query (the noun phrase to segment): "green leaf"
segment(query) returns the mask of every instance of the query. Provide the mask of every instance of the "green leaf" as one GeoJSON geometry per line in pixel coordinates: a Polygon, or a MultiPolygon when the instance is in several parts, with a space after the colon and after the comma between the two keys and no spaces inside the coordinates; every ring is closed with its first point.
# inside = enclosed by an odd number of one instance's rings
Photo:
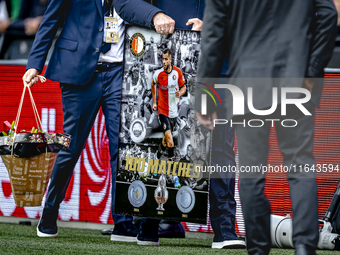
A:
{"type": "Polygon", "coordinates": [[[7,136],[7,133],[3,131],[2,134],[5,136],[7,136]]]}
{"type": "Polygon", "coordinates": [[[13,121],[11,126],[11,130],[14,130],[15,125],[15,121],[13,121]]]}

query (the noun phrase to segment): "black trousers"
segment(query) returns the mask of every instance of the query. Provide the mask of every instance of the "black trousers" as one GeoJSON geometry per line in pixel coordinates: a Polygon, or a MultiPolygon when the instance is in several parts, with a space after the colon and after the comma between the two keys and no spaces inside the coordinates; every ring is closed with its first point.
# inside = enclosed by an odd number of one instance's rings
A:
{"type": "MultiPolygon", "coordinates": [[[[313,152],[314,118],[314,110],[315,106],[311,101],[304,105],[313,115],[311,116],[306,116],[298,109],[294,106],[290,106],[287,110],[287,116],[281,116],[279,109],[270,116],[262,117],[260,116],[248,115],[235,119],[240,123],[244,118],[246,122],[244,127],[238,124],[236,128],[239,149],[240,171],[240,194],[243,213],[245,222],[247,247],[249,254],[268,254],[271,246],[270,227],[270,216],[271,210],[270,205],[264,193],[265,174],[261,172],[251,172],[251,167],[267,166],[268,148],[268,140],[270,129],[272,122],[264,119],[293,119],[297,121],[297,126],[293,127],[283,127],[279,121],[276,121],[276,129],[279,146],[284,158],[284,162],[285,166],[290,167],[290,165],[298,167],[307,164],[310,166],[315,164],[313,152]],[[262,119],[264,123],[263,127],[249,127],[247,123],[249,119],[262,119]]],[[[302,245],[312,249],[316,248],[319,239],[318,224],[317,195],[317,186],[314,172],[298,171],[291,171],[286,174],[289,180],[290,190],[293,212],[293,242],[295,247],[302,245]]],[[[285,121],[284,125],[294,125],[294,121],[285,121]]],[[[260,125],[260,121],[254,122],[251,125],[260,125]]]]}

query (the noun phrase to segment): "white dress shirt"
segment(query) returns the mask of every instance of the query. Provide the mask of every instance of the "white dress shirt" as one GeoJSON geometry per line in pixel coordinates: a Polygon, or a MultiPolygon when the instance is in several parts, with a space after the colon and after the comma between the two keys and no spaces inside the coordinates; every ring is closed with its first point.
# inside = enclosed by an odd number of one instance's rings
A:
{"type": "MultiPolygon", "coordinates": [[[[123,60],[124,43],[125,29],[125,22],[116,12],[114,8],[113,18],[117,18],[118,20],[119,41],[118,43],[111,43],[111,49],[107,52],[105,54],[101,53],[100,54],[98,62],[106,62],[110,63],[117,62],[122,62],[123,60]]],[[[105,33],[102,33],[104,34],[103,38],[103,42],[106,42],[105,33]]],[[[103,21],[103,27],[105,27],[104,20],[103,21]]],[[[104,2],[104,0],[102,0],[102,5],[104,2]]]]}

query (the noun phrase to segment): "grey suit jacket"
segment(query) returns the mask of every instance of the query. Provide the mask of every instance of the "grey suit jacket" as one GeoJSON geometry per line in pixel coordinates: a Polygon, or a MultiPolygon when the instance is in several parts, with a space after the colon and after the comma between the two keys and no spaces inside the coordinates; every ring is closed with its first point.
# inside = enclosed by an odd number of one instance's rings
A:
{"type": "MultiPolygon", "coordinates": [[[[198,72],[198,78],[211,78],[218,77],[221,69],[224,57],[227,56],[229,63],[229,74],[231,78],[251,78],[246,80],[230,80],[229,83],[235,82],[246,97],[248,87],[253,87],[255,106],[259,109],[270,108],[272,101],[272,87],[301,87],[303,83],[303,77],[323,77],[323,70],[330,58],[333,50],[336,34],[337,14],[332,0],[208,0],[206,5],[202,35],[202,49],[198,72]],[[274,82],[266,78],[281,78],[274,82]],[[292,80],[291,78],[301,78],[292,80]]],[[[318,104],[322,89],[322,81],[313,87],[312,99],[314,103],[318,104]]],[[[232,103],[231,93],[226,93],[226,105],[228,112],[228,117],[232,117],[231,109],[232,103]]]]}

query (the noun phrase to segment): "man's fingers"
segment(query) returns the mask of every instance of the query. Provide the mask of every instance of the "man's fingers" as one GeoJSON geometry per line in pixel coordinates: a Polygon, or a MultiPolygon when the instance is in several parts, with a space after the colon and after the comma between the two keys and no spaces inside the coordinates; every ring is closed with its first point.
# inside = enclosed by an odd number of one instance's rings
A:
{"type": "Polygon", "coordinates": [[[180,92],[177,87],[175,87],[175,91],[177,99],[178,98],[180,98],[180,92]]]}
{"type": "Polygon", "coordinates": [[[174,30],[175,30],[175,26],[174,25],[170,27],[169,34],[173,34],[174,30]]]}
{"type": "Polygon", "coordinates": [[[315,82],[313,80],[306,78],[304,81],[303,89],[304,88],[308,90],[312,93],[312,92],[314,85],[315,82]]]}
{"type": "Polygon", "coordinates": [[[201,20],[197,18],[192,18],[194,19],[189,19],[187,23],[186,24],[187,26],[192,25],[193,25],[192,30],[196,31],[200,31],[202,30],[203,22],[202,20],[201,22],[201,20]]]}
{"type": "Polygon", "coordinates": [[[22,78],[24,85],[25,86],[27,86],[26,76],[26,72],[22,78]]]}
{"type": "Polygon", "coordinates": [[[216,118],[217,120],[217,114],[218,113],[214,112],[209,116],[211,117],[208,117],[209,121],[209,126],[207,128],[210,130],[214,130],[214,127],[213,122],[216,118]]]}
{"type": "Polygon", "coordinates": [[[207,116],[204,116],[197,112],[196,113],[196,117],[199,122],[205,127],[209,129],[210,129],[209,126],[210,125],[209,120],[207,116]]]}
{"type": "Polygon", "coordinates": [[[202,115],[198,112],[196,112],[196,117],[199,122],[206,128],[210,130],[214,130],[213,121],[215,119],[217,119],[217,113],[215,112],[209,115],[202,115]]]}
{"type": "Polygon", "coordinates": [[[36,76],[33,78],[33,82],[34,82],[32,85],[38,82],[39,80],[38,76],[36,76]]]}
{"type": "Polygon", "coordinates": [[[211,115],[211,119],[212,121],[216,119],[217,119],[217,113],[215,110],[211,115]]]}
{"type": "Polygon", "coordinates": [[[211,120],[208,119],[208,120],[203,119],[203,120],[199,122],[206,128],[210,130],[213,130],[214,129],[212,124],[211,120]]]}
{"type": "Polygon", "coordinates": [[[28,69],[24,75],[22,79],[23,79],[24,86],[30,87],[34,85],[34,84],[38,82],[38,80],[39,80],[37,76],[38,72],[36,69],[28,69]]]}
{"type": "Polygon", "coordinates": [[[186,24],[188,26],[194,24],[194,19],[189,19],[186,24]]]}
{"type": "Polygon", "coordinates": [[[168,18],[166,22],[166,29],[165,33],[166,35],[169,34],[173,33],[175,25],[175,21],[169,17],[168,18]]]}
{"type": "Polygon", "coordinates": [[[26,87],[27,86],[28,87],[32,87],[36,82],[37,84],[37,79],[36,81],[34,77],[32,80],[31,78],[31,81],[27,83],[26,87]]]}
{"type": "Polygon", "coordinates": [[[26,83],[28,87],[30,87],[34,85],[34,84],[38,82],[38,77],[37,76],[33,77],[30,75],[28,79],[26,79],[26,83]]]}
{"type": "Polygon", "coordinates": [[[156,30],[157,33],[161,33],[162,30],[165,30],[159,26],[155,26],[156,30]]]}
{"type": "Polygon", "coordinates": [[[155,27],[157,33],[164,34],[166,35],[173,32],[174,31],[175,21],[164,13],[157,13],[153,18],[153,23],[155,27]]]}
{"type": "Polygon", "coordinates": [[[32,75],[28,73],[26,73],[23,78],[24,85],[28,87],[31,87],[33,85],[32,81],[34,77],[32,77],[32,75]]]}

